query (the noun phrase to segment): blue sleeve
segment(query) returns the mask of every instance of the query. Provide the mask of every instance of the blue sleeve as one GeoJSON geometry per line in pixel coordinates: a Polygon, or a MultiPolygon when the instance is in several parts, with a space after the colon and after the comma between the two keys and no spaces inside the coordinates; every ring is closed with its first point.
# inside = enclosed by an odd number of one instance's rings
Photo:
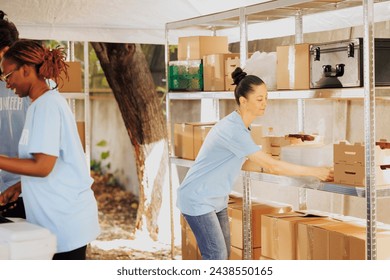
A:
{"type": "MultiPolygon", "coordinates": [[[[58,157],[60,150],[61,128],[61,119],[60,110],[57,103],[53,102],[50,105],[49,102],[45,102],[39,105],[34,112],[33,119],[34,117],[33,126],[30,132],[31,135],[29,141],[29,154],[38,153],[42,153],[58,157]]],[[[48,100],[51,101],[55,100],[48,100]]]]}

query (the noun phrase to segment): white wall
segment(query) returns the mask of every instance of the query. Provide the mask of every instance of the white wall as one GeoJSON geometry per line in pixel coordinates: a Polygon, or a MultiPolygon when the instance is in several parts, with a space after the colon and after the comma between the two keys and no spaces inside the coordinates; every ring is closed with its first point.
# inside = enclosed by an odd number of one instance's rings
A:
{"type": "Polygon", "coordinates": [[[113,173],[121,185],[136,195],[138,195],[138,182],[134,154],[134,149],[131,143],[128,135],[119,109],[116,101],[112,95],[99,98],[92,98],[91,103],[91,159],[101,161],[100,154],[104,151],[110,151],[110,156],[105,160],[101,162],[105,165],[109,163],[111,164],[110,172],[113,173]],[[107,141],[108,145],[105,147],[99,147],[95,144],[103,140],[107,141]]]}

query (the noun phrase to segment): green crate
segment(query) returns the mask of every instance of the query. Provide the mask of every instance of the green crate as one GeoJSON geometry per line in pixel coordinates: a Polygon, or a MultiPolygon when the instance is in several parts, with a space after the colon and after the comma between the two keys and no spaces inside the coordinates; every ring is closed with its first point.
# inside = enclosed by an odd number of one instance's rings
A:
{"type": "Polygon", "coordinates": [[[188,60],[186,61],[171,61],[169,64],[169,71],[168,82],[169,90],[197,91],[203,91],[203,65],[201,60],[188,60]]]}

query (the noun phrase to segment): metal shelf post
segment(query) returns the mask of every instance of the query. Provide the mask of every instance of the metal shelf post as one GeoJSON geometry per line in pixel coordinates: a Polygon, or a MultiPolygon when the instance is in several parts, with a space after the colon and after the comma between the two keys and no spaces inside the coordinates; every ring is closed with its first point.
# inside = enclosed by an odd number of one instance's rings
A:
{"type": "Polygon", "coordinates": [[[250,172],[244,172],[242,177],[243,181],[243,207],[242,211],[243,219],[243,259],[248,260],[252,259],[252,214],[251,191],[251,185],[250,172]]]}
{"type": "MultiPolygon", "coordinates": [[[[298,99],[297,102],[297,110],[298,132],[305,132],[305,100],[303,99],[298,99]]],[[[303,43],[303,28],[302,13],[300,10],[296,13],[295,18],[295,43],[298,44],[303,43]]],[[[299,203],[299,209],[302,210],[306,210],[307,208],[307,189],[303,188],[298,189],[299,203]]]]}
{"type": "Polygon", "coordinates": [[[375,147],[375,101],[374,48],[374,29],[373,0],[363,0],[364,35],[364,57],[364,87],[365,91],[364,104],[364,121],[365,155],[366,190],[367,218],[367,229],[366,227],[367,239],[366,243],[367,254],[366,258],[369,260],[375,260],[377,256],[376,253],[376,200],[375,169],[375,155],[374,151],[375,147]]]}

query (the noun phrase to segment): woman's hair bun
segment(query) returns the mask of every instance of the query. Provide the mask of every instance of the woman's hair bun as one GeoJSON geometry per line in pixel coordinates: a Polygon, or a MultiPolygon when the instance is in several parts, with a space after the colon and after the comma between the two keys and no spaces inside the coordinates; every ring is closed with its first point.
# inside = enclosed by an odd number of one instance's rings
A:
{"type": "Polygon", "coordinates": [[[0,20],[3,20],[6,14],[1,10],[0,11],[0,20]]]}
{"type": "Polygon", "coordinates": [[[243,71],[240,67],[238,67],[232,72],[231,76],[233,80],[233,85],[238,85],[243,78],[247,75],[247,73],[243,71]]]}

